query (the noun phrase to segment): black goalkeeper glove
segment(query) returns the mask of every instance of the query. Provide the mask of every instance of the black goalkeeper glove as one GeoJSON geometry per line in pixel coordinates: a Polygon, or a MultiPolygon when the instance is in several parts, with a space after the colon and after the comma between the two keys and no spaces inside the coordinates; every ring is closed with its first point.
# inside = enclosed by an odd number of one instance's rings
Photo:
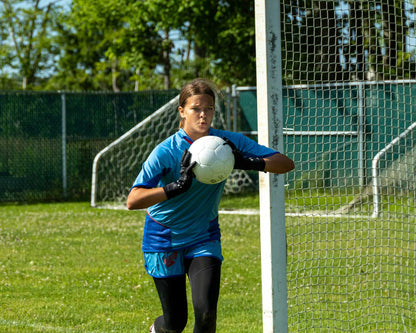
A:
{"type": "Polygon", "coordinates": [[[232,149],[233,154],[235,159],[234,168],[234,169],[249,170],[264,171],[265,167],[265,162],[263,158],[259,157],[251,158],[253,157],[245,157],[228,138],[222,137],[226,144],[228,144],[232,149]]]}
{"type": "Polygon", "coordinates": [[[168,184],[163,187],[164,190],[168,199],[172,198],[187,191],[191,186],[194,175],[192,170],[196,163],[195,160],[191,165],[190,162],[191,158],[191,154],[186,148],[179,163],[181,167],[180,172],[181,175],[177,181],[168,184]]]}

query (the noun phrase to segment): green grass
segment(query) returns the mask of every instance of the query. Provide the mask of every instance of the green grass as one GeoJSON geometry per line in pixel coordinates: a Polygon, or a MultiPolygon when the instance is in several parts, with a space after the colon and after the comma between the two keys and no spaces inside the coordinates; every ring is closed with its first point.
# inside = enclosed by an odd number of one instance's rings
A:
{"type": "MultiPolygon", "coordinates": [[[[92,209],[86,203],[50,204],[19,206],[0,206],[0,332],[147,332],[154,318],[162,312],[152,279],[145,273],[140,246],[143,229],[144,212],[136,212],[92,209]]],[[[224,216],[222,220],[224,263],[223,267],[221,297],[219,307],[218,332],[260,332],[262,316],[261,304],[260,269],[258,223],[250,216],[224,216]]],[[[189,324],[185,332],[192,332],[193,312],[189,313],[189,324]]]]}
{"type": "MultiPolygon", "coordinates": [[[[140,246],[143,229],[144,213],[90,208],[87,203],[60,203],[62,204],[12,205],[0,206],[0,332],[147,332],[154,318],[162,312],[152,279],[145,273],[140,246]]],[[[288,293],[289,331],[314,332],[359,331],[366,332],[416,332],[416,230],[414,217],[403,214],[402,219],[386,210],[384,219],[349,219],[313,217],[286,217],[288,250],[288,293]]],[[[238,332],[249,333],[262,332],[262,322],[259,217],[255,215],[221,215],[220,221],[223,238],[223,252],[225,259],[222,272],[222,284],[218,309],[218,332],[225,333],[238,332]]],[[[234,196],[225,197],[220,206],[224,209],[258,209],[258,197],[254,194],[246,197],[234,196]]],[[[185,333],[192,333],[193,312],[190,304],[189,321],[185,333]]]]}
{"type": "Polygon", "coordinates": [[[238,209],[247,210],[259,210],[259,197],[258,193],[254,193],[250,193],[243,195],[228,195],[223,197],[220,204],[220,209],[227,210],[234,210],[238,209]]]}

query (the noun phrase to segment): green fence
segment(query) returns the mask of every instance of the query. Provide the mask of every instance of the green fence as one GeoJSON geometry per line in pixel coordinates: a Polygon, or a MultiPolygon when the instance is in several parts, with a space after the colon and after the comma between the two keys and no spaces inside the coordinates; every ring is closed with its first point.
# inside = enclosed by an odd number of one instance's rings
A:
{"type": "Polygon", "coordinates": [[[151,91],[128,93],[76,93],[0,92],[0,201],[7,202],[69,200],[89,200],[91,185],[91,169],[94,156],[104,147],[178,94],[176,90],[167,91],[151,91]]]}
{"type": "MultiPolygon", "coordinates": [[[[90,195],[92,160],[99,151],[178,94],[177,90],[122,93],[86,93],[0,92],[0,202],[68,200],[88,200],[90,195]]],[[[359,187],[371,182],[371,161],[375,155],[416,120],[416,83],[412,81],[395,82],[376,82],[305,86],[287,86],[283,88],[285,152],[295,160],[297,166],[295,172],[287,173],[289,188],[359,187]]],[[[224,122],[234,130],[256,135],[257,128],[257,104],[255,87],[240,87],[233,90],[232,94],[225,93],[224,122]]],[[[388,152],[391,156],[379,162],[384,169],[386,161],[393,161],[404,152],[393,149],[388,152]]],[[[413,149],[415,143],[411,142],[405,146],[413,149]]],[[[405,140],[414,140],[415,134],[405,140]]]]}

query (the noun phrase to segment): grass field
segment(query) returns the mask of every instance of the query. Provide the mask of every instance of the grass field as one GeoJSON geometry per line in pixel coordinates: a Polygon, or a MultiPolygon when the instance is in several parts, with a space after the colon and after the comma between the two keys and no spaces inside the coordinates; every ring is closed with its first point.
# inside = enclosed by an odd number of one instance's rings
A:
{"type": "MultiPolygon", "coordinates": [[[[143,229],[144,212],[91,209],[87,203],[61,203],[63,204],[6,205],[0,207],[0,332],[146,332],[153,320],[161,311],[157,295],[150,277],[145,273],[140,246],[143,229]]],[[[414,219],[406,221],[304,217],[299,218],[287,217],[288,261],[289,331],[316,332],[416,332],[416,268],[415,228],[414,219]]],[[[220,222],[222,231],[224,262],[223,267],[217,331],[221,333],[241,332],[246,333],[262,332],[261,283],[259,231],[259,217],[255,215],[221,215],[220,222]]],[[[224,198],[220,208],[227,209],[237,208],[252,209],[258,208],[258,197],[254,195],[241,198],[224,198]]],[[[193,313],[190,305],[189,320],[185,333],[192,333],[193,313]]]]}
{"type": "MultiPolygon", "coordinates": [[[[0,206],[0,332],[146,332],[154,319],[161,311],[158,298],[151,279],[145,274],[140,246],[143,228],[144,212],[137,212],[93,209],[86,203],[66,203],[62,204],[50,204],[7,206],[0,206]]],[[[223,250],[226,260],[223,265],[221,298],[219,307],[218,332],[261,332],[261,302],[259,236],[258,217],[231,215],[221,217],[223,236],[223,250]]],[[[192,332],[193,312],[190,306],[189,324],[185,332],[192,332]]]]}

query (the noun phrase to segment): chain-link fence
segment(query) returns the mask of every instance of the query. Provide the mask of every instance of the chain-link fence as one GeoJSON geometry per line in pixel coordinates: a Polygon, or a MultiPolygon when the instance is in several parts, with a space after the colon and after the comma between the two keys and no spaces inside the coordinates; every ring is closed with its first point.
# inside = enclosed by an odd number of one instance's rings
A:
{"type": "MultiPolygon", "coordinates": [[[[91,174],[93,159],[98,152],[179,94],[177,90],[122,93],[84,93],[0,92],[0,202],[67,200],[89,200],[91,191],[91,174]]],[[[315,182],[342,186],[365,186],[371,181],[371,163],[374,153],[381,149],[414,120],[414,112],[405,109],[413,107],[411,101],[397,100],[396,96],[413,96],[416,85],[410,82],[393,82],[382,87],[358,84],[306,87],[284,87],[285,139],[285,150],[297,163],[297,170],[287,175],[291,190],[306,187],[315,182]],[[401,126],[391,126],[389,113],[390,108],[401,110],[394,122],[401,126]]],[[[246,134],[257,140],[257,104],[255,87],[233,87],[232,91],[224,91],[221,108],[225,127],[246,134]]],[[[253,181],[257,184],[257,173],[253,174],[253,181]]]]}
{"type": "Polygon", "coordinates": [[[91,171],[93,158],[100,150],[178,94],[176,89],[166,91],[151,91],[124,93],[79,93],[29,92],[0,92],[0,202],[76,200],[89,200],[91,185],[91,171]]]}

